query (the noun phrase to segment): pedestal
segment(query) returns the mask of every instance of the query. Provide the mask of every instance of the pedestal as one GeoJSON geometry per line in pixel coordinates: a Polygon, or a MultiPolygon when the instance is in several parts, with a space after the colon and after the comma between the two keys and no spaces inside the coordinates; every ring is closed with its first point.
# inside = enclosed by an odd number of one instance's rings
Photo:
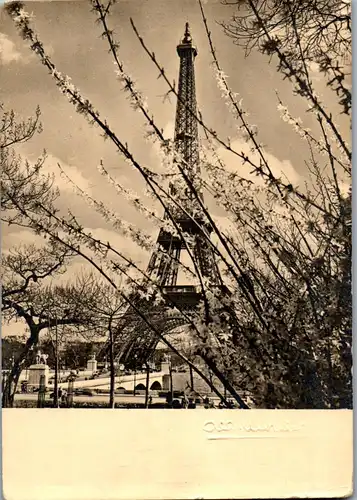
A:
{"type": "Polygon", "coordinates": [[[162,385],[163,391],[169,391],[170,389],[170,375],[166,374],[162,376],[162,385]]]}
{"type": "Polygon", "coordinates": [[[37,364],[35,365],[31,365],[28,369],[28,387],[35,388],[39,388],[40,386],[40,382],[42,374],[45,378],[45,384],[46,388],[48,386],[49,374],[49,366],[44,364],[37,364]]]}
{"type": "Polygon", "coordinates": [[[97,360],[91,359],[87,361],[87,370],[93,373],[97,371],[97,360]]]}
{"type": "Polygon", "coordinates": [[[170,363],[168,362],[162,362],[161,365],[161,372],[163,372],[165,374],[169,374],[170,372],[170,363]]]}

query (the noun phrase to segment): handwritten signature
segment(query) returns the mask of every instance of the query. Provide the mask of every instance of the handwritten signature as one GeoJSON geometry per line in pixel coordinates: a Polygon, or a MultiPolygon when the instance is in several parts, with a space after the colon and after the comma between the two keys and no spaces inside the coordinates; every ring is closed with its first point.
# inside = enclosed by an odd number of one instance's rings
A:
{"type": "Polygon", "coordinates": [[[283,432],[293,432],[300,431],[305,424],[296,425],[285,422],[283,425],[271,424],[251,425],[235,426],[231,420],[217,422],[210,420],[212,421],[206,421],[203,426],[203,430],[207,433],[217,433],[237,431],[246,432],[255,432],[253,433],[268,432],[276,433],[283,432]]]}

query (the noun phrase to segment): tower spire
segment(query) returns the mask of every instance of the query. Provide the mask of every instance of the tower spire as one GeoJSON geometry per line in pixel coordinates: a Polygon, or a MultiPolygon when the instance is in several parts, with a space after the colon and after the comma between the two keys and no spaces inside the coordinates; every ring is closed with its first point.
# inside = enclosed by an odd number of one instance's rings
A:
{"type": "MultiPolygon", "coordinates": [[[[194,66],[195,58],[198,54],[197,49],[193,43],[189,23],[186,22],[184,35],[177,47],[177,53],[180,58],[178,94],[175,123],[175,148],[184,161],[183,167],[193,183],[200,173],[199,164],[199,153],[198,130],[196,117],[197,111],[195,81],[195,70],[194,66]]],[[[187,192],[188,201],[192,203],[192,196],[187,192]]]]}
{"type": "Polygon", "coordinates": [[[183,43],[190,43],[192,40],[190,32],[189,24],[187,21],[185,27],[185,32],[183,40],[183,43]]]}

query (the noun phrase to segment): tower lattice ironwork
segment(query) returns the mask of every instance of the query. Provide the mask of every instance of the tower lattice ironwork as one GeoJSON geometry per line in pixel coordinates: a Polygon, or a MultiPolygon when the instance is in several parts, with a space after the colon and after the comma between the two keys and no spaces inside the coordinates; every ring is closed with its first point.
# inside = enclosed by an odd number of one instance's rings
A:
{"type": "MultiPolygon", "coordinates": [[[[151,257],[146,274],[157,281],[160,285],[166,304],[154,305],[138,297],[133,299],[135,306],[143,312],[154,326],[164,335],[187,322],[182,314],[167,314],[173,304],[188,313],[196,307],[201,297],[200,293],[195,285],[179,285],[178,280],[179,263],[182,251],[187,249],[184,239],[161,229],[158,236],[157,243],[165,252],[154,252],[151,257]]],[[[200,174],[199,149],[199,139],[198,135],[194,63],[197,55],[197,50],[193,43],[188,23],[186,23],[185,33],[177,47],[177,52],[180,59],[179,78],[174,141],[175,150],[182,161],[181,165],[190,181],[195,185],[200,174]]],[[[180,196],[180,201],[185,210],[177,211],[173,218],[183,234],[189,234],[194,242],[190,249],[202,278],[209,278],[212,284],[221,285],[220,277],[212,248],[203,231],[210,235],[212,231],[209,225],[197,219],[195,207],[197,207],[192,191],[188,187],[180,196]]],[[[118,327],[114,349],[117,360],[129,366],[135,358],[135,364],[140,365],[150,358],[160,339],[137,313],[135,307],[129,306],[118,327]]],[[[177,195],[174,182],[170,186],[172,194],[177,195]]],[[[199,195],[203,201],[202,192],[197,188],[199,195]]]]}

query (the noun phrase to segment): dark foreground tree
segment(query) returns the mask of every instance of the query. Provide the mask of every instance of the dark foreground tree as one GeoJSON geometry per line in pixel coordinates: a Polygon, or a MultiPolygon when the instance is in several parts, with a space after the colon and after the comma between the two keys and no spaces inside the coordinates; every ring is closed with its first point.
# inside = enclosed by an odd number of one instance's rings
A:
{"type": "Polygon", "coordinates": [[[3,407],[13,406],[14,397],[21,372],[33,355],[33,351],[40,341],[40,332],[55,327],[61,336],[63,326],[71,325],[74,330],[88,335],[94,325],[93,314],[84,306],[88,293],[87,289],[83,284],[47,285],[44,282],[45,277],[52,276],[59,267],[63,273],[64,268],[58,265],[59,255],[55,253],[53,248],[50,252],[47,247],[41,249],[30,246],[7,255],[3,258],[2,293],[2,303],[3,317],[5,321],[20,321],[25,322],[27,339],[15,356],[3,390],[3,407]]]}

